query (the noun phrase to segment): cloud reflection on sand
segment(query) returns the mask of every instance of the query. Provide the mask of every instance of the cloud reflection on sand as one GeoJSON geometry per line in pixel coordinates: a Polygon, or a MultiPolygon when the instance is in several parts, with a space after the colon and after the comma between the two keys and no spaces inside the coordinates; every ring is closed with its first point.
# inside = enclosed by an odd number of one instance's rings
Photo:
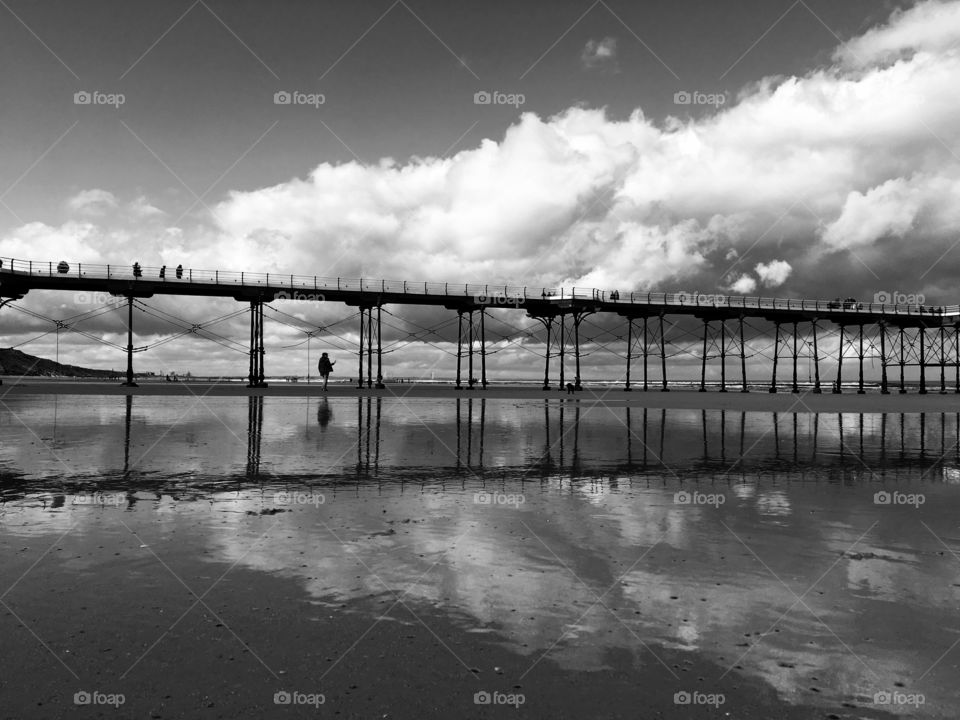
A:
{"type": "MultiPolygon", "coordinates": [[[[543,655],[569,669],[596,670],[606,667],[610,651],[630,651],[639,663],[657,666],[656,647],[695,652],[762,677],[789,699],[810,701],[811,686],[833,701],[867,697],[900,681],[909,685],[929,669],[955,640],[957,561],[929,531],[949,539],[955,524],[957,462],[947,443],[957,431],[957,416],[798,416],[736,413],[580,408],[572,404],[463,401],[419,407],[360,399],[330,401],[328,423],[321,427],[315,402],[268,399],[262,403],[261,428],[252,434],[247,398],[218,398],[189,409],[181,399],[135,398],[128,425],[121,398],[84,398],[92,413],[63,402],[59,407],[16,405],[41,438],[55,438],[59,446],[49,447],[4,415],[2,532],[9,537],[54,539],[60,532],[85,543],[128,531],[117,521],[148,523],[160,554],[189,528],[204,558],[299,580],[316,605],[379,616],[400,597],[412,610],[428,604],[463,622],[466,631],[491,633],[532,663],[543,655]],[[872,495],[882,486],[924,492],[929,500],[922,508],[877,506],[872,495]],[[524,495],[519,505],[477,503],[475,492],[524,495]],[[276,492],[323,495],[316,504],[277,505],[276,492]],[[120,493],[117,504],[76,504],[80,492],[120,493]],[[724,496],[720,505],[677,503],[680,492],[724,496]]],[[[915,687],[945,705],[960,699],[944,682],[951,663],[942,663],[915,687]]]]}

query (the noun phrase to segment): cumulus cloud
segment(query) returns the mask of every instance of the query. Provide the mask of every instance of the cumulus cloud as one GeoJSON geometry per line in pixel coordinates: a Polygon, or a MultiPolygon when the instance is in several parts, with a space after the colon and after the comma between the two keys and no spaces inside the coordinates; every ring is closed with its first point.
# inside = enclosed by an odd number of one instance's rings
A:
{"type": "Polygon", "coordinates": [[[743,274],[734,282],[730,286],[731,292],[741,295],[749,295],[754,292],[757,286],[756,280],[748,274],[743,274]]]}
{"type": "Polygon", "coordinates": [[[838,48],[835,54],[837,60],[853,65],[862,66],[880,62],[891,62],[911,55],[919,50],[941,52],[956,46],[957,29],[960,24],[960,7],[956,3],[938,2],[923,2],[905,10],[897,9],[885,25],[872,29],[838,48]]]}
{"type": "Polygon", "coordinates": [[[612,70],[616,70],[617,42],[615,38],[608,36],[599,40],[589,39],[581,53],[581,62],[585,68],[604,68],[612,70]]]}
{"type": "Polygon", "coordinates": [[[760,283],[766,287],[775,288],[780,286],[785,282],[792,272],[792,267],[788,262],[781,260],[774,260],[768,263],[759,263],[755,266],[755,270],[759,278],[760,283]]]}
{"type": "Polygon", "coordinates": [[[80,192],[68,199],[67,204],[69,209],[81,215],[92,216],[100,216],[117,207],[118,202],[113,193],[100,189],[89,189],[80,192]]]}

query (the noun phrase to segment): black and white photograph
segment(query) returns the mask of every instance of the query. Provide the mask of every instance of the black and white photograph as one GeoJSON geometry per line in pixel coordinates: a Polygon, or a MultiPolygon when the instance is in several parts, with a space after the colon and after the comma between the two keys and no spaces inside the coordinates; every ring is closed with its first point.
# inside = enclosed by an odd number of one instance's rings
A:
{"type": "Polygon", "coordinates": [[[953,720],[960,710],[960,0],[486,0],[0,0],[0,719],[308,719],[953,720]]]}

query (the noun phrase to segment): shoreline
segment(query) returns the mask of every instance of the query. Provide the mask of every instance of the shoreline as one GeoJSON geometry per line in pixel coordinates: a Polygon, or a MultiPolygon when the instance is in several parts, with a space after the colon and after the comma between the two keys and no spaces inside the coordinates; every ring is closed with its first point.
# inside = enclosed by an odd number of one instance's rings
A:
{"type": "Polygon", "coordinates": [[[0,399],[9,395],[84,395],[214,397],[327,397],[338,398],[377,397],[403,399],[435,399],[558,400],[615,406],[678,409],[699,409],[780,412],[858,412],[862,413],[905,412],[960,412],[960,394],[950,391],[942,394],[938,391],[898,393],[895,389],[885,396],[876,391],[858,395],[854,389],[839,394],[783,391],[775,393],[754,390],[749,392],[709,390],[705,392],[687,389],[625,391],[622,387],[584,387],[581,391],[570,393],[556,389],[547,390],[529,386],[493,386],[486,389],[457,389],[453,386],[409,383],[387,384],[385,388],[360,388],[345,384],[330,385],[326,392],[319,383],[274,384],[264,388],[249,388],[238,383],[184,382],[145,382],[133,388],[113,382],[7,378],[0,387],[0,399]]]}

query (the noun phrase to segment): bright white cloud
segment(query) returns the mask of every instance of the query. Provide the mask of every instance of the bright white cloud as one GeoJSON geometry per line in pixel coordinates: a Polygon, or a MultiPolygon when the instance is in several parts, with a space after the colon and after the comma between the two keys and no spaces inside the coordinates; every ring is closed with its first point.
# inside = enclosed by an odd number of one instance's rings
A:
{"type": "Polygon", "coordinates": [[[862,66],[880,62],[889,62],[910,55],[919,50],[939,52],[955,47],[960,28],[960,4],[946,2],[922,2],[909,9],[895,11],[887,24],[870,30],[840,47],[835,54],[835,58],[851,65],[862,66]]]}
{"type": "Polygon", "coordinates": [[[760,283],[765,287],[776,288],[783,284],[791,274],[792,268],[788,262],[781,260],[774,260],[768,263],[759,263],[755,266],[755,270],[759,278],[760,283]]]}
{"type": "Polygon", "coordinates": [[[117,199],[111,192],[100,189],[90,189],[79,192],[66,202],[69,209],[79,214],[89,216],[100,216],[117,207],[117,199]]]}
{"type": "Polygon", "coordinates": [[[749,295],[753,293],[757,286],[757,281],[748,274],[742,274],[730,287],[730,291],[739,295],[749,295]]]}

